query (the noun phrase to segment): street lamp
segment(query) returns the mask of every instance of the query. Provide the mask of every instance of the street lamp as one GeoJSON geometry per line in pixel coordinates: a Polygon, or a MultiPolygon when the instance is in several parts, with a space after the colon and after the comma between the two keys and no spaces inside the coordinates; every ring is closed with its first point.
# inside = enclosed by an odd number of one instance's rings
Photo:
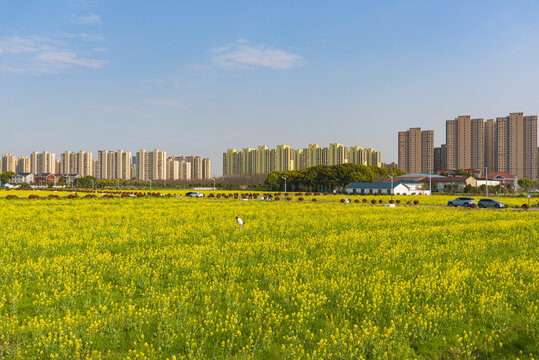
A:
{"type": "Polygon", "coordinates": [[[393,187],[393,175],[394,175],[393,173],[389,173],[389,176],[391,180],[391,200],[393,200],[393,192],[394,194],[393,187]]]}
{"type": "Polygon", "coordinates": [[[151,195],[152,187],[152,179],[149,179],[149,183],[150,187],[149,192],[151,195]]]}
{"type": "Polygon", "coordinates": [[[213,187],[214,199],[216,199],[216,188],[215,181],[216,181],[215,177],[212,178],[213,182],[213,187]]]}
{"type": "Polygon", "coordinates": [[[116,179],[117,185],[117,190],[119,190],[119,179],[116,179]]]}
{"type": "Polygon", "coordinates": [[[487,167],[485,167],[485,172],[486,188],[486,197],[488,197],[488,182],[487,167]]]}
{"type": "Polygon", "coordinates": [[[285,182],[284,193],[285,199],[287,195],[287,190],[286,192],[287,186],[287,178],[286,176],[282,176],[282,180],[283,178],[285,182]]]}

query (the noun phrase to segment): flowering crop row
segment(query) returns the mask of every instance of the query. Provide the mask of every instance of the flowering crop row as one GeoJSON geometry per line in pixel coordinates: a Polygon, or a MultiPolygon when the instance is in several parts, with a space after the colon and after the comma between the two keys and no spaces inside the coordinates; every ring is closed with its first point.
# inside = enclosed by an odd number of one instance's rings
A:
{"type": "Polygon", "coordinates": [[[298,359],[343,358],[367,359],[382,358],[533,358],[538,351],[539,229],[536,212],[461,211],[451,208],[345,206],[338,203],[228,201],[142,198],[130,201],[117,197],[104,202],[51,199],[44,201],[3,201],[0,232],[0,358],[108,358],[178,359],[231,358],[298,359]],[[238,228],[235,215],[246,221],[243,231],[238,228]]]}

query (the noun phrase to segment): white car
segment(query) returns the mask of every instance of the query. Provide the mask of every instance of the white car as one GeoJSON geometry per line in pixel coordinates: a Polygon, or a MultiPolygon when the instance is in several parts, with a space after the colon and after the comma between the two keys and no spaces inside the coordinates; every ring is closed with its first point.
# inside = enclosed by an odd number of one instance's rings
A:
{"type": "Polygon", "coordinates": [[[200,197],[204,197],[204,194],[203,194],[199,192],[189,192],[185,194],[187,195],[185,196],[190,197],[194,197],[198,198],[200,197]]]}

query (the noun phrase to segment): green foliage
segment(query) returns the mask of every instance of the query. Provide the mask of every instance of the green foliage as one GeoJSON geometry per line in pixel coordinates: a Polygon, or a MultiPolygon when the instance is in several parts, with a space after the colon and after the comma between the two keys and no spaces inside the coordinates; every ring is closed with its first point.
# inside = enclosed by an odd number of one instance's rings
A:
{"type": "Polygon", "coordinates": [[[15,173],[10,171],[5,171],[0,174],[1,183],[4,184],[8,183],[10,179],[15,173]]]}
{"type": "Polygon", "coordinates": [[[522,178],[518,180],[518,185],[523,188],[527,190],[533,187],[533,181],[527,178],[522,178]]]}
{"type": "Polygon", "coordinates": [[[353,182],[372,182],[383,177],[389,179],[390,172],[397,176],[404,174],[402,171],[392,168],[389,169],[349,163],[330,166],[320,165],[300,170],[280,171],[276,171],[269,174],[264,184],[271,190],[284,190],[284,181],[283,176],[287,177],[287,191],[317,190],[318,191],[331,190],[337,187],[344,187],[353,182]]]}
{"type": "Polygon", "coordinates": [[[98,184],[98,179],[92,176],[86,176],[79,179],[75,179],[75,185],[76,187],[87,188],[91,188],[93,184],[95,186],[98,184]]]}

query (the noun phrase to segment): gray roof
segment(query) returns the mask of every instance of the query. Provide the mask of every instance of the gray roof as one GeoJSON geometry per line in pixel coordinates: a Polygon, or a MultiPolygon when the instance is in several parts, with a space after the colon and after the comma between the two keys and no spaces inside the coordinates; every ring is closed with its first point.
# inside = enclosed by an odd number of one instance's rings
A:
{"type": "Polygon", "coordinates": [[[439,178],[445,178],[445,176],[433,174],[427,174],[413,173],[409,173],[411,174],[406,174],[398,176],[401,178],[408,177],[431,177],[432,179],[439,178]]]}
{"type": "MultiPolygon", "coordinates": [[[[369,182],[355,182],[346,186],[346,188],[359,188],[382,189],[390,189],[391,187],[391,182],[367,183],[369,182]]],[[[400,184],[421,184],[421,182],[414,180],[399,180],[393,182],[393,188],[394,188],[400,184]]]]}

